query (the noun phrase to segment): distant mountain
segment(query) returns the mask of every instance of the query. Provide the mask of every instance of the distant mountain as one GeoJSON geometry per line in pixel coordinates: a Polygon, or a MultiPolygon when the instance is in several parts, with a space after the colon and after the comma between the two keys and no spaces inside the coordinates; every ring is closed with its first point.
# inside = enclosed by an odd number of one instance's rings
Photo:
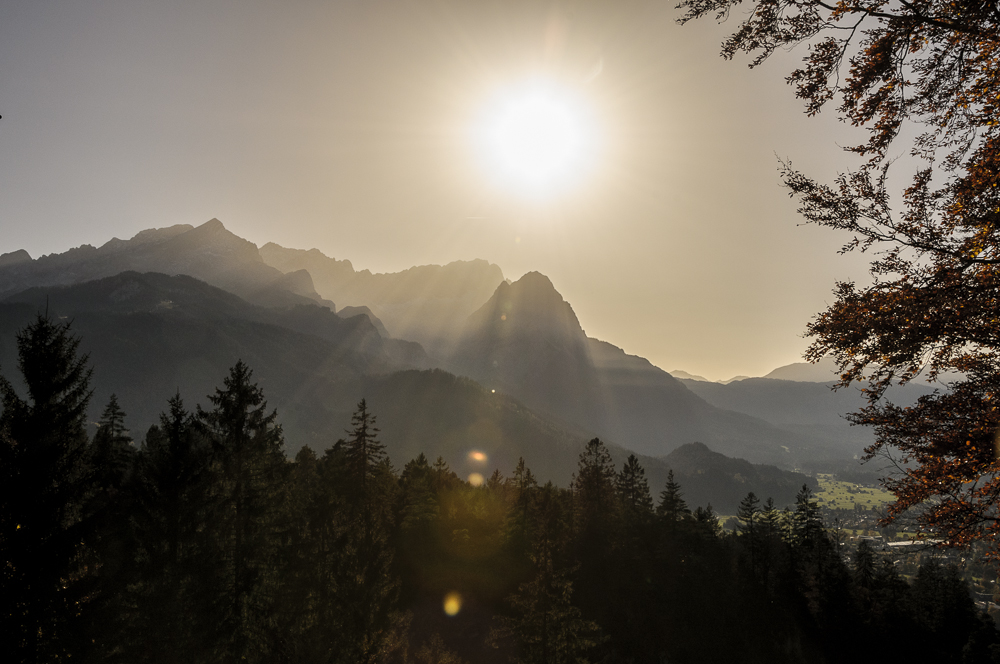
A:
{"type": "Polygon", "coordinates": [[[700,381],[709,382],[709,380],[703,376],[692,374],[682,370],[672,370],[668,372],[674,377],[679,379],[696,380],[700,381]]]}
{"type": "MultiPolygon", "coordinates": [[[[53,310],[74,318],[86,329],[97,354],[114,363],[106,339],[119,338],[140,365],[144,343],[157,370],[139,389],[154,386],[157,405],[178,387],[210,389],[235,359],[256,357],[267,380],[291,386],[301,373],[323,375],[323,380],[348,381],[409,368],[441,367],[523,403],[542,417],[565,428],[587,432],[653,457],[699,440],[728,455],[793,467],[834,450],[816,427],[777,424],[736,410],[716,407],[655,366],[608,343],[587,337],[573,310],[544,275],[533,272],[510,284],[498,267],[481,260],[419,267],[393,274],[374,274],[317,252],[287,249],[271,243],[259,249],[212,220],[198,227],[183,225],[145,231],[126,241],[114,239],[97,249],[88,245],[34,260],[24,251],[5,254],[0,262],[0,297],[38,309],[47,297],[53,310]],[[342,305],[335,316],[334,300],[342,305]]],[[[312,413],[295,425],[298,398],[288,394],[291,427],[307,433],[323,427],[312,413]]],[[[141,417],[156,415],[146,408],[141,417]]]]}
{"type": "Polygon", "coordinates": [[[780,380],[804,382],[835,383],[839,378],[837,368],[832,358],[826,357],[815,363],[799,362],[777,368],[764,376],[766,378],[780,380]]]}
{"type": "MultiPolygon", "coordinates": [[[[215,390],[237,359],[246,360],[282,423],[290,455],[306,444],[322,451],[343,435],[358,400],[364,396],[375,413],[391,458],[398,466],[422,452],[435,459],[440,454],[462,475],[496,468],[508,475],[522,456],[539,478],[568,486],[585,442],[595,434],[584,428],[549,418],[528,408],[511,397],[439,370],[392,370],[406,364],[399,359],[409,347],[419,357],[420,345],[381,337],[364,314],[343,320],[324,307],[309,305],[281,310],[262,308],[191,277],[129,272],[73,286],[31,289],[0,301],[0,370],[17,384],[15,334],[46,308],[52,317],[69,321],[93,367],[95,393],[90,416],[95,420],[112,393],[116,393],[135,437],[140,437],[175,393],[180,393],[189,408],[208,405],[206,396],[215,390]],[[468,459],[471,451],[483,451],[489,459],[486,469],[468,459]]],[[[704,498],[723,510],[729,494],[716,496],[703,486],[726,484],[713,471],[683,480],[691,499],[704,498]]],[[[654,494],[662,489],[669,467],[663,460],[641,456],[654,494]]],[[[611,454],[619,468],[630,452],[610,443],[611,454]]]]}
{"type": "Polygon", "coordinates": [[[753,464],[740,458],[731,458],[712,451],[702,443],[695,442],[679,447],[664,458],[664,462],[675,471],[675,479],[684,488],[684,497],[690,506],[712,504],[716,511],[725,514],[735,514],[739,503],[751,490],[762,502],[771,497],[778,508],[794,505],[797,494],[804,484],[815,490],[819,486],[814,478],[800,473],[783,470],[771,465],[753,464]]]}
{"type": "Polygon", "coordinates": [[[346,318],[350,318],[359,315],[363,315],[369,319],[380,335],[384,338],[391,338],[391,336],[380,319],[366,306],[348,306],[342,308],[336,312],[339,317],[346,318]]]}
{"type": "Polygon", "coordinates": [[[509,393],[533,408],[581,426],[628,448],[649,455],[664,455],[683,444],[701,440],[729,455],[792,466],[815,453],[822,443],[810,437],[782,430],[762,420],[713,407],[666,372],[639,357],[629,355],[612,344],[587,337],[569,303],[565,302],[545,275],[530,272],[516,282],[500,284],[488,302],[470,316],[455,351],[446,365],[450,371],[472,377],[486,386],[509,393]]]}
{"type": "Polygon", "coordinates": [[[372,273],[367,270],[355,271],[350,261],[331,258],[314,249],[308,251],[284,248],[272,242],[260,248],[260,255],[266,264],[285,272],[305,269],[311,274],[318,292],[342,306],[367,307],[381,321],[392,336],[418,341],[433,353],[439,348],[448,345],[467,317],[485,302],[504,278],[499,267],[484,260],[456,261],[443,266],[435,265],[418,266],[396,273],[372,273]]]}
{"type": "Polygon", "coordinates": [[[32,260],[29,253],[23,249],[8,253],[0,254],[0,267],[10,266],[28,262],[32,260]]]}
{"type": "MultiPolygon", "coordinates": [[[[872,429],[864,427],[851,426],[844,416],[861,408],[866,401],[855,386],[832,391],[830,384],[757,378],[751,378],[729,384],[711,383],[689,380],[683,381],[688,388],[714,406],[763,419],[783,429],[824,442],[823,446],[800,465],[804,467],[815,467],[815,460],[848,459],[861,456],[865,447],[874,441],[872,429]]],[[[933,387],[918,383],[912,383],[905,386],[892,388],[887,395],[894,403],[909,405],[922,395],[930,393],[933,387]]]]}
{"type": "Polygon", "coordinates": [[[512,285],[501,281],[490,299],[468,318],[458,344],[447,365],[458,373],[472,377],[486,386],[503,390],[535,407],[588,427],[600,422],[600,417],[595,418],[595,409],[604,409],[599,399],[599,379],[589,358],[587,339],[571,307],[556,291],[547,277],[536,272],[529,272],[512,285]]]}
{"type": "Polygon", "coordinates": [[[98,248],[86,244],[60,254],[46,255],[32,261],[24,251],[5,255],[8,259],[0,263],[0,297],[34,287],[69,285],[115,275],[125,271],[156,272],[172,275],[189,275],[235,294],[251,302],[265,306],[289,306],[312,303],[332,307],[334,303],[324,301],[315,291],[310,275],[302,270],[287,274],[264,263],[255,245],[229,232],[218,219],[213,219],[200,226],[178,225],[167,228],[145,230],[126,241],[114,238],[98,248]]]}

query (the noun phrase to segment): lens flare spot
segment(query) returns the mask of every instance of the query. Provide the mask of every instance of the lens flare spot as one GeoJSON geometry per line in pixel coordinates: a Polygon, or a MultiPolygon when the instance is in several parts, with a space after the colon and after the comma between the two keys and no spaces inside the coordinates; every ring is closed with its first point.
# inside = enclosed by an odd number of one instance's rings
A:
{"type": "Polygon", "coordinates": [[[469,461],[478,464],[485,464],[489,457],[484,452],[477,450],[473,450],[468,453],[467,457],[469,461]]]}
{"type": "Polygon", "coordinates": [[[460,612],[462,605],[462,598],[457,592],[451,592],[446,595],[444,599],[443,606],[444,612],[449,616],[455,616],[460,612]]]}
{"type": "Polygon", "coordinates": [[[484,478],[482,474],[478,473],[471,473],[468,478],[469,483],[474,487],[480,487],[484,482],[484,478]]]}

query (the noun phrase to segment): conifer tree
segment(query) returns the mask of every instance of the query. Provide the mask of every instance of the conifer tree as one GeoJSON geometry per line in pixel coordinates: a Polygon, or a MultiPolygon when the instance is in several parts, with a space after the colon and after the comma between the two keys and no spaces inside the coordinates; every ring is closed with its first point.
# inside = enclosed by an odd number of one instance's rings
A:
{"type": "Polygon", "coordinates": [[[0,651],[27,663],[83,656],[87,639],[82,632],[81,612],[85,610],[92,580],[80,566],[81,545],[90,527],[89,513],[92,488],[85,414],[91,397],[89,359],[78,354],[79,340],[71,334],[69,324],[57,324],[41,315],[17,335],[18,366],[28,395],[23,399],[8,378],[0,376],[0,553],[5,563],[0,570],[0,651]]]}
{"type": "Polygon", "coordinates": [[[602,547],[607,543],[600,541],[609,535],[617,505],[615,485],[616,474],[610,454],[602,441],[597,437],[588,442],[579,459],[578,468],[572,483],[576,508],[576,526],[581,536],[588,546],[602,547]]]}
{"type": "MultiPolygon", "coordinates": [[[[619,540],[624,555],[634,559],[644,553],[647,536],[654,515],[653,504],[644,470],[633,453],[628,458],[616,479],[616,488],[621,517],[620,529],[622,534],[619,540]]],[[[627,573],[634,573],[638,570],[632,569],[627,573]]]]}
{"type": "Polygon", "coordinates": [[[715,538],[721,533],[721,527],[718,517],[710,503],[705,507],[697,507],[693,514],[693,520],[696,525],[696,530],[704,536],[715,538]]]}
{"type": "Polygon", "coordinates": [[[796,505],[792,517],[789,534],[791,542],[795,547],[816,548],[821,540],[825,540],[825,535],[818,506],[808,485],[803,485],[796,497],[796,505]]]}
{"type": "Polygon", "coordinates": [[[580,567],[577,586],[580,606],[588,615],[599,618],[610,610],[606,598],[609,592],[613,592],[616,565],[613,554],[621,539],[621,524],[618,518],[619,510],[615,484],[616,474],[612,459],[604,443],[597,437],[588,442],[579,458],[578,469],[572,484],[574,531],[573,554],[580,567]]]}
{"type": "Polygon", "coordinates": [[[784,544],[782,540],[781,512],[775,507],[773,499],[769,497],[765,502],[757,518],[757,529],[759,533],[760,550],[758,560],[758,576],[770,592],[773,582],[772,573],[780,563],[781,554],[784,550],[784,544]]]}
{"type": "Polygon", "coordinates": [[[352,418],[351,437],[342,445],[348,490],[347,501],[351,511],[337,577],[337,597],[341,634],[334,655],[334,662],[371,664],[379,660],[389,648],[401,618],[396,609],[399,581],[393,569],[392,530],[394,526],[392,508],[396,500],[397,482],[382,444],[377,438],[376,420],[363,398],[352,418]]]}
{"type": "Polygon", "coordinates": [[[424,454],[420,453],[418,457],[407,463],[400,477],[400,484],[402,505],[400,515],[400,526],[405,531],[415,531],[420,530],[439,517],[439,506],[437,496],[433,489],[433,484],[431,476],[432,471],[424,454]]]}
{"type": "Polygon", "coordinates": [[[853,578],[856,585],[865,589],[870,589],[874,586],[876,578],[877,570],[874,553],[868,541],[861,541],[858,545],[854,558],[854,569],[853,578]]]}
{"type": "Polygon", "coordinates": [[[664,489],[660,495],[660,502],[657,508],[657,514],[663,522],[668,530],[673,530],[678,522],[690,517],[691,512],[683,498],[680,484],[675,481],[672,468],[668,473],[667,481],[664,489]]]}
{"type": "Polygon", "coordinates": [[[457,475],[452,471],[447,463],[442,456],[438,456],[433,466],[433,474],[434,490],[439,494],[445,489],[452,488],[460,481],[457,475]]]}
{"type": "Polygon", "coordinates": [[[119,492],[132,463],[135,449],[124,422],[126,414],[120,407],[116,395],[112,394],[101,416],[92,444],[92,460],[94,471],[98,476],[97,482],[106,491],[119,492]]]}
{"type": "Polygon", "coordinates": [[[214,598],[209,594],[215,587],[213,570],[217,562],[212,556],[211,538],[217,533],[208,529],[209,454],[211,450],[192,413],[186,410],[181,395],[177,394],[168,401],[168,412],[160,414],[159,425],[150,428],[138,452],[132,493],[134,497],[133,511],[139,561],[134,589],[135,614],[128,626],[130,638],[125,653],[127,659],[162,663],[185,662],[210,648],[202,627],[214,611],[214,598]]]}
{"type": "Polygon", "coordinates": [[[581,611],[572,604],[573,587],[567,571],[556,569],[551,556],[542,549],[533,558],[535,573],[531,581],[521,584],[516,592],[508,598],[513,615],[499,617],[500,626],[491,631],[489,642],[495,647],[504,639],[513,638],[516,645],[516,656],[511,660],[517,664],[587,664],[586,654],[605,640],[597,623],[583,619],[581,611]]]}
{"type": "Polygon", "coordinates": [[[487,478],[486,485],[487,489],[494,492],[498,492],[502,490],[505,485],[505,478],[499,469],[494,469],[494,472],[487,478]]]}
{"type": "Polygon", "coordinates": [[[365,398],[360,400],[351,421],[353,429],[347,432],[351,435],[345,443],[345,456],[351,479],[357,486],[357,496],[369,496],[369,485],[378,473],[378,467],[387,457],[384,446],[378,439],[379,429],[375,426],[376,418],[368,409],[365,398]]]}
{"type": "Polygon", "coordinates": [[[337,592],[337,572],[342,565],[346,526],[344,498],[337,492],[343,484],[341,475],[329,472],[331,453],[320,459],[309,446],[302,446],[288,472],[281,552],[283,581],[280,590],[280,609],[277,616],[282,651],[277,661],[327,662],[331,659],[338,630],[338,605],[334,598],[337,592]]]}
{"type": "Polygon", "coordinates": [[[653,514],[653,504],[644,470],[639,464],[634,454],[630,454],[621,471],[616,478],[616,485],[619,501],[627,520],[636,523],[642,523],[653,514]]]}
{"type": "Polygon", "coordinates": [[[514,504],[507,521],[506,533],[508,544],[514,551],[526,556],[529,552],[529,543],[533,536],[532,532],[534,495],[538,487],[536,479],[521,456],[510,481],[514,494],[514,504]]]}
{"type": "Polygon", "coordinates": [[[124,424],[125,414],[118,403],[116,395],[112,394],[102,414],[90,448],[93,490],[90,511],[92,524],[87,535],[87,564],[94,572],[96,586],[87,623],[99,657],[109,658],[119,654],[126,631],[127,617],[130,611],[127,589],[134,581],[134,564],[136,545],[132,523],[132,498],[131,483],[136,454],[136,450],[124,424]]]}
{"type": "Polygon", "coordinates": [[[252,370],[239,360],[224,381],[224,389],[218,389],[209,399],[213,407],[211,411],[198,410],[198,418],[208,433],[212,444],[212,500],[211,529],[214,533],[221,565],[217,582],[216,622],[218,626],[222,659],[256,661],[266,655],[273,597],[276,583],[276,536],[284,462],[282,431],[276,421],[277,411],[268,412],[263,392],[252,380],[252,370]]]}
{"type": "Polygon", "coordinates": [[[750,492],[740,503],[737,510],[737,518],[740,522],[739,529],[741,533],[740,542],[747,554],[750,571],[756,577],[760,576],[759,564],[760,560],[761,540],[758,524],[760,513],[760,502],[754,492],[750,492]]]}

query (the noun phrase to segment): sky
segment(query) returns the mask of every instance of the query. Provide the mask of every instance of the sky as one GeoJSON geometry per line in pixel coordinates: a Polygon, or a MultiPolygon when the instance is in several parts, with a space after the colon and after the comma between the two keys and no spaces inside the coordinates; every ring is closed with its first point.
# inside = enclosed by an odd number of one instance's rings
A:
{"type": "Polygon", "coordinates": [[[840,147],[864,141],[864,131],[838,122],[833,108],[808,118],[784,78],[803,54],[782,52],[757,69],[719,57],[720,43],[737,24],[701,21],[680,27],[673,1],[311,0],[9,0],[0,9],[0,253],[25,248],[33,257],[170,225],[220,219],[231,231],[256,243],[313,249],[379,273],[417,265],[483,258],[499,265],[511,280],[533,270],[546,274],[575,311],[588,335],[611,342],[668,370],[681,369],[713,379],[760,374],[802,359],[805,324],[831,301],[836,280],[865,279],[865,257],[837,255],[847,237],[803,224],[778,175],[779,158],[823,182],[860,163],[840,147]],[[594,145],[579,169],[545,197],[520,191],[492,171],[473,130],[506,95],[530,81],[568,92],[593,126],[594,145]]]}

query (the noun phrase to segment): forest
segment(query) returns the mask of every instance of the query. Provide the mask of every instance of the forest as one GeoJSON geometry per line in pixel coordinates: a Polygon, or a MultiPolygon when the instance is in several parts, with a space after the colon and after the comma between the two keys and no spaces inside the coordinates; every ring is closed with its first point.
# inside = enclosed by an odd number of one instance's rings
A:
{"type": "Polygon", "coordinates": [[[991,617],[978,611],[957,569],[930,558],[910,579],[899,574],[891,559],[863,544],[849,557],[825,529],[808,486],[787,509],[749,493],[740,505],[738,531],[724,534],[711,505],[689,507],[672,473],[664,487],[650,487],[635,456],[617,469],[599,438],[586,444],[570,487],[540,484],[523,462],[484,477],[460,478],[443,459],[389,460],[380,439],[376,416],[361,397],[348,429],[321,451],[306,447],[287,459],[279,413],[268,408],[264,392],[242,360],[233,367],[204,407],[190,408],[179,393],[143,435],[131,437],[116,397],[111,398],[93,435],[86,419],[92,371],[69,324],[40,315],[17,335],[19,373],[0,376],[0,546],[3,552],[0,648],[22,662],[327,662],[419,664],[474,662],[562,663],[605,662],[837,662],[871,658],[964,663],[1000,661],[1000,635],[991,617]]]}

